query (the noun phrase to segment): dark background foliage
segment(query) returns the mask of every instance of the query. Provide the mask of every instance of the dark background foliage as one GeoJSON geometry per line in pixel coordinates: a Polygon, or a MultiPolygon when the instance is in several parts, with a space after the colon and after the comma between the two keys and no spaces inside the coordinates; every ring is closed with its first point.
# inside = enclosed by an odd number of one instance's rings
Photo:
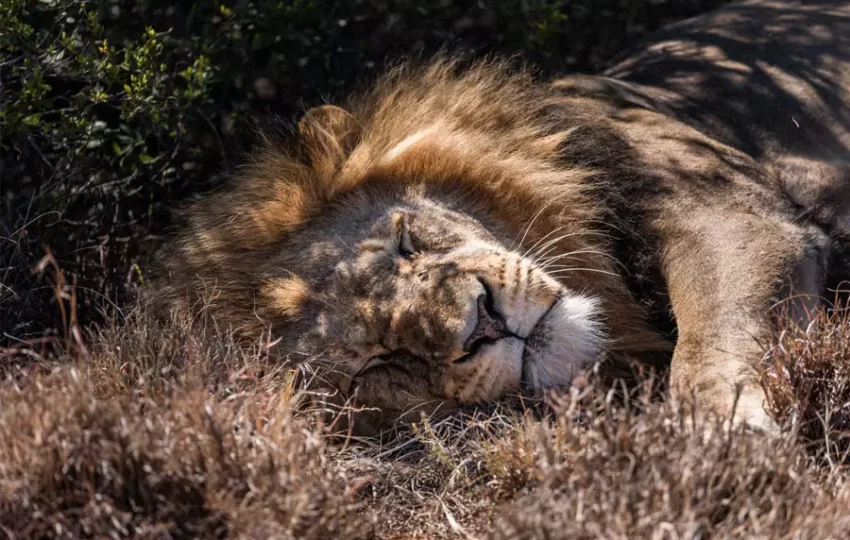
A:
{"type": "Polygon", "coordinates": [[[306,107],[338,98],[366,83],[387,63],[410,54],[427,55],[442,49],[516,55],[539,68],[541,76],[598,69],[606,59],[643,34],[665,24],[717,6],[724,0],[517,0],[464,2],[451,0],[246,0],[197,2],[150,0],[1,0],[0,5],[0,190],[0,344],[47,335],[65,336],[76,325],[99,318],[128,299],[150,275],[152,256],[168,229],[172,208],[222,182],[223,173],[250,147],[255,119],[277,114],[292,121],[306,107]]]}

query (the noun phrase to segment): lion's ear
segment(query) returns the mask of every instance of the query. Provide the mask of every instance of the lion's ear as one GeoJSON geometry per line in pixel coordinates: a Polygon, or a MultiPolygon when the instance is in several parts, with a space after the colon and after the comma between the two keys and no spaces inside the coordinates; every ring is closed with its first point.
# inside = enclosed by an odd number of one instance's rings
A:
{"type": "Polygon", "coordinates": [[[331,105],[323,105],[309,109],[298,122],[298,130],[303,143],[311,155],[333,153],[346,154],[351,151],[358,141],[361,131],[360,124],[353,115],[344,109],[331,105]]]}

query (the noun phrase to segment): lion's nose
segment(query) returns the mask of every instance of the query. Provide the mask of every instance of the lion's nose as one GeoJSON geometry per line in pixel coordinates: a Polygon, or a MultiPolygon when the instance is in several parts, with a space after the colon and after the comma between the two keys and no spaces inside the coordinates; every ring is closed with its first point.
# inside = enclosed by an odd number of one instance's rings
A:
{"type": "Polygon", "coordinates": [[[469,352],[476,348],[479,344],[495,341],[510,335],[504,318],[493,309],[492,302],[492,298],[487,290],[485,293],[480,295],[477,300],[477,322],[473,331],[463,345],[463,351],[469,352]]]}

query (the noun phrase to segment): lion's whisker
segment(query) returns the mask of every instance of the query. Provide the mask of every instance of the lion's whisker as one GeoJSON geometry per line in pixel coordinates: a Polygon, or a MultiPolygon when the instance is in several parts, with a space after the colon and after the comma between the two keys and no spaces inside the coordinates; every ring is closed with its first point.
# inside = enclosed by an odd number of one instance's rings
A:
{"type": "MultiPolygon", "coordinates": [[[[562,240],[574,236],[591,236],[595,235],[599,236],[610,237],[609,235],[595,231],[575,231],[550,240],[536,249],[532,255],[532,257],[543,257],[546,253],[550,252],[549,246],[555,245],[562,240]]],[[[534,247],[536,247],[536,243],[534,247]]]]}
{"type": "Polygon", "coordinates": [[[544,204],[535,214],[528,222],[524,229],[524,233],[522,229],[514,239],[514,240],[508,249],[509,251],[513,249],[517,244],[516,240],[520,233],[522,234],[522,238],[519,241],[518,247],[522,247],[526,237],[532,226],[539,216],[545,211],[549,204],[544,204]]]}
{"type": "Polygon", "coordinates": [[[576,232],[571,232],[551,239],[544,244],[538,248],[534,249],[530,256],[533,258],[538,257],[545,255],[544,251],[551,246],[556,246],[558,242],[565,239],[576,235],[576,232]]]}
{"type": "Polygon", "coordinates": [[[544,271],[551,267],[552,263],[568,258],[576,258],[575,255],[584,254],[598,255],[610,260],[615,263],[616,266],[622,267],[622,263],[618,262],[615,257],[608,253],[596,250],[574,250],[574,251],[549,257],[537,262],[538,267],[544,271]]]}
{"type": "Polygon", "coordinates": [[[573,268],[566,268],[547,273],[548,275],[553,276],[558,275],[564,273],[575,271],[583,271],[599,273],[605,274],[611,276],[617,277],[618,274],[608,271],[597,269],[579,267],[573,268]]]}
{"type": "Polygon", "coordinates": [[[533,252],[540,243],[544,241],[552,235],[565,229],[567,225],[566,224],[557,227],[539,239],[521,255],[524,258],[529,256],[529,254],[533,252]]]}
{"type": "Polygon", "coordinates": [[[541,270],[545,271],[552,267],[552,265],[562,260],[567,259],[579,259],[582,257],[579,257],[580,253],[566,253],[554,255],[536,263],[537,267],[541,270]]]}

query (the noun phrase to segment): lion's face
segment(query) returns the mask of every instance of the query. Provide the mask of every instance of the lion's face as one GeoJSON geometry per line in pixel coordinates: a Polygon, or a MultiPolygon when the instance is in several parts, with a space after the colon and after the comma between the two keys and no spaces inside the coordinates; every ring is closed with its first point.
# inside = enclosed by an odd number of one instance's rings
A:
{"type": "Polygon", "coordinates": [[[591,297],[565,287],[519,247],[521,240],[485,224],[485,219],[425,196],[420,189],[409,188],[405,192],[361,194],[339,202],[297,235],[285,261],[266,261],[262,303],[271,307],[261,316],[272,321],[281,352],[294,361],[307,360],[327,366],[344,395],[356,395],[361,402],[398,410],[422,402],[480,403],[490,401],[525,386],[537,388],[569,384],[574,372],[594,362],[600,349],[597,302],[591,297]],[[287,269],[275,275],[275,266],[287,269]]]}

